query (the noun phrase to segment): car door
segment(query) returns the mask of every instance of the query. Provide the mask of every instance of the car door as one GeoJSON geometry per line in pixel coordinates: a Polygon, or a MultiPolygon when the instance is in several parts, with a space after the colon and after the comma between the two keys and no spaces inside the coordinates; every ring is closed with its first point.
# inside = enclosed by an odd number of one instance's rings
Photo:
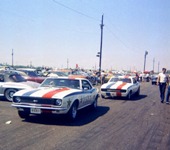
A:
{"type": "Polygon", "coordinates": [[[90,81],[84,80],[82,80],[82,84],[83,96],[83,105],[88,105],[92,103],[93,99],[93,90],[92,85],[88,82],[90,81]]]}
{"type": "Polygon", "coordinates": [[[136,82],[138,81],[134,78],[132,78],[133,84],[133,93],[136,93],[139,87],[139,82],[136,82]]]}

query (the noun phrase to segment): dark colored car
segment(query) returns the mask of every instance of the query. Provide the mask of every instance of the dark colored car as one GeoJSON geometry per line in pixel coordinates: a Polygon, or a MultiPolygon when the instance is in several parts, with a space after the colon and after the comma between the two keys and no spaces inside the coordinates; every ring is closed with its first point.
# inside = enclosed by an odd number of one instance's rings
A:
{"type": "Polygon", "coordinates": [[[41,83],[47,78],[45,77],[38,76],[36,72],[32,70],[28,70],[24,69],[26,70],[22,69],[21,69],[16,70],[21,72],[19,73],[23,72],[27,75],[21,74],[27,81],[33,81],[39,83],[41,83]]]}

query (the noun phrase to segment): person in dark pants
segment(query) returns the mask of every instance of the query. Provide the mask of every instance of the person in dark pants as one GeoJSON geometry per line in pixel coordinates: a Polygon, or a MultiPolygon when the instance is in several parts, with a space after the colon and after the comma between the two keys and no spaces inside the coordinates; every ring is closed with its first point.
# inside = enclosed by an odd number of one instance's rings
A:
{"type": "MultiPolygon", "coordinates": [[[[165,94],[166,86],[169,82],[168,77],[166,74],[166,68],[162,68],[162,72],[160,73],[159,73],[157,81],[157,85],[159,85],[160,94],[161,102],[162,104],[164,102],[165,94]]],[[[168,105],[168,102],[167,103],[168,105]]]]}
{"type": "Polygon", "coordinates": [[[170,85],[169,85],[167,90],[166,97],[166,104],[169,104],[169,100],[170,92],[170,85]]]}

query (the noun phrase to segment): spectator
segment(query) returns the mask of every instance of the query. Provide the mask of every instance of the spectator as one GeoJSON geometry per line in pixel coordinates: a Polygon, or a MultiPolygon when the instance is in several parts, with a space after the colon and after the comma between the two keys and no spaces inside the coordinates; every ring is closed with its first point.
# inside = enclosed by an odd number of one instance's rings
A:
{"type": "Polygon", "coordinates": [[[168,75],[166,75],[166,68],[162,68],[162,72],[158,74],[157,85],[159,85],[160,94],[161,102],[162,104],[164,101],[166,87],[166,84],[169,84],[168,75]]]}
{"type": "Polygon", "coordinates": [[[169,104],[169,100],[170,92],[170,85],[169,83],[166,95],[166,104],[169,104]]]}

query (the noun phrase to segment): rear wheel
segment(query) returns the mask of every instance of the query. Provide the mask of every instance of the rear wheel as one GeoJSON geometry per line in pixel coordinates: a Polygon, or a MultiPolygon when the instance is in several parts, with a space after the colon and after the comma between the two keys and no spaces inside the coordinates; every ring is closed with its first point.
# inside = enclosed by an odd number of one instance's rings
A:
{"type": "Polygon", "coordinates": [[[18,113],[19,117],[25,119],[29,117],[29,113],[24,111],[18,111],[18,113]]]}
{"type": "Polygon", "coordinates": [[[15,89],[8,89],[4,92],[6,93],[4,94],[6,99],[9,101],[12,101],[13,96],[16,91],[17,93],[17,90],[15,89]]]}

